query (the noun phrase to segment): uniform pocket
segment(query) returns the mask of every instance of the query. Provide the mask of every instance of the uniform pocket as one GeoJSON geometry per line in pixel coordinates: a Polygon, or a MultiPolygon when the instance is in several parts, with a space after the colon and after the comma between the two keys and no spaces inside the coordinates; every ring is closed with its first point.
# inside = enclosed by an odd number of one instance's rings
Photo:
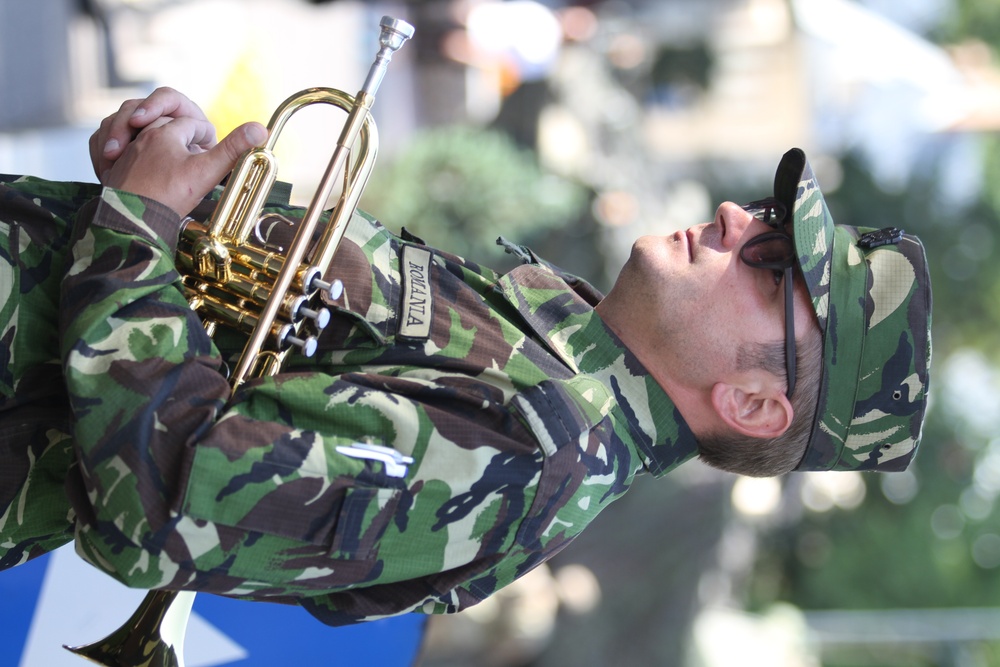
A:
{"type": "Polygon", "coordinates": [[[360,460],[341,455],[314,434],[303,432],[268,446],[245,452],[235,461],[212,446],[197,446],[193,453],[181,511],[191,517],[219,525],[288,539],[301,544],[319,546],[332,557],[340,559],[367,559],[372,555],[393,516],[405,486],[402,480],[386,476],[380,462],[360,460]],[[304,457],[287,453],[310,450],[304,457]]]}
{"type": "Polygon", "coordinates": [[[396,489],[355,487],[346,492],[341,504],[337,524],[331,533],[332,539],[330,543],[332,556],[351,560],[367,560],[376,554],[378,545],[394,515],[403,492],[396,489]]]}

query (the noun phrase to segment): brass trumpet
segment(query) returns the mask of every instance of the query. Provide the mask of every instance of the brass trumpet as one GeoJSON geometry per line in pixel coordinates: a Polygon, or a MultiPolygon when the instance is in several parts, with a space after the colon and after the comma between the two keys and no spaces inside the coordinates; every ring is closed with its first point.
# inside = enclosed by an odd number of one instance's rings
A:
{"type": "MultiPolygon", "coordinates": [[[[266,146],[249,150],[239,160],[207,225],[189,219],[182,233],[177,260],[188,302],[200,315],[210,336],[220,324],[250,336],[229,380],[234,390],[249,377],[264,377],[278,373],[287,355],[295,349],[310,357],[316,350],[315,334],[329,322],[329,312],[322,306],[322,297],[338,298],[343,285],[323,279],[360,197],[377,155],[378,135],[369,110],[393,54],[413,35],[414,28],[404,21],[385,16],[380,23],[380,48],[361,89],[355,97],[331,88],[311,88],[292,95],[277,108],[268,124],[269,136],[266,146]],[[278,173],[273,148],[286,121],[299,110],[315,103],[332,104],[348,114],[330,161],[284,258],[279,252],[253,245],[251,237],[278,173]],[[344,186],[319,241],[312,241],[327,203],[341,178],[344,186]]],[[[87,645],[65,648],[102,665],[120,667],[183,667],[183,638],[195,593],[187,591],[151,591],[126,623],[103,640],[87,645]]]]}

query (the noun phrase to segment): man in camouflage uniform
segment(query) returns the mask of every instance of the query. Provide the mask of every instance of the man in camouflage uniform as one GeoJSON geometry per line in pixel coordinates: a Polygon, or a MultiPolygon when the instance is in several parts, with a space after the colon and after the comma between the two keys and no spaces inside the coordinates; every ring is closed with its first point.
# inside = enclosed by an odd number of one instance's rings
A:
{"type": "MultiPolygon", "coordinates": [[[[230,167],[239,151],[261,141],[259,126],[240,128],[213,148],[202,116],[171,91],[158,91],[149,100],[126,103],[91,140],[96,169],[105,187],[8,178],[0,188],[0,536],[0,567],[11,567],[73,539],[82,558],[130,586],[190,590],[300,604],[327,624],[342,624],[411,611],[446,614],[472,606],[561,550],[643,472],[658,477],[699,453],[699,444],[728,430],[751,438],[757,449],[773,449],[797,418],[805,428],[785,462],[743,471],[775,475],[790,470],[902,470],[915,454],[926,404],[930,295],[922,247],[910,235],[834,226],[806,159],[798,149],[788,152],[777,169],[774,198],[748,209],[724,203],[714,222],[668,237],[642,239],[608,297],[518,248],[526,263],[504,275],[428,247],[411,235],[395,236],[363,213],[353,217],[333,265],[346,286],[314,359],[296,359],[277,377],[251,380],[232,396],[223,368],[240,346],[223,335],[210,340],[180,290],[175,258],[181,215],[204,219],[213,202],[196,203],[230,167]],[[801,350],[812,335],[817,376],[792,390],[784,374],[737,361],[718,333],[778,340],[790,316],[801,350]],[[126,125],[149,127],[131,142],[126,125]]],[[[292,217],[298,212],[277,201],[269,210],[292,217]]]]}

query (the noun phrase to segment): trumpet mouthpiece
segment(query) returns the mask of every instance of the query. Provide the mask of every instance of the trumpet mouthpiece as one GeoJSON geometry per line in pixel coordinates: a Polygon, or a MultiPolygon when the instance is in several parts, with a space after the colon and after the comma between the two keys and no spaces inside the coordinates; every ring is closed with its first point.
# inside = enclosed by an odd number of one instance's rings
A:
{"type": "Polygon", "coordinates": [[[385,15],[380,22],[380,49],[369,71],[368,75],[359,95],[364,94],[373,96],[378,88],[393,54],[414,34],[413,26],[402,20],[393,18],[385,15]]]}
{"type": "Polygon", "coordinates": [[[388,48],[394,51],[399,49],[405,41],[413,36],[414,32],[414,27],[405,21],[388,16],[384,16],[380,23],[381,32],[380,37],[380,45],[388,48]]]}

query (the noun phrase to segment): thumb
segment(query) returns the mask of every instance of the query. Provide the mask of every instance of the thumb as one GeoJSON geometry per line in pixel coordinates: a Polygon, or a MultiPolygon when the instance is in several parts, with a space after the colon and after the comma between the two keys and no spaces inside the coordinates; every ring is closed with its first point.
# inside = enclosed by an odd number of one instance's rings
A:
{"type": "Polygon", "coordinates": [[[268,132],[264,126],[257,122],[248,122],[234,129],[221,143],[226,145],[225,149],[233,152],[233,162],[246,150],[250,148],[262,146],[266,141],[268,137],[268,132]]]}
{"type": "Polygon", "coordinates": [[[233,168],[240,156],[247,150],[251,148],[261,146],[266,142],[268,135],[266,128],[258,122],[248,122],[236,128],[217,144],[201,157],[204,166],[211,172],[215,182],[221,181],[233,168]]]}

